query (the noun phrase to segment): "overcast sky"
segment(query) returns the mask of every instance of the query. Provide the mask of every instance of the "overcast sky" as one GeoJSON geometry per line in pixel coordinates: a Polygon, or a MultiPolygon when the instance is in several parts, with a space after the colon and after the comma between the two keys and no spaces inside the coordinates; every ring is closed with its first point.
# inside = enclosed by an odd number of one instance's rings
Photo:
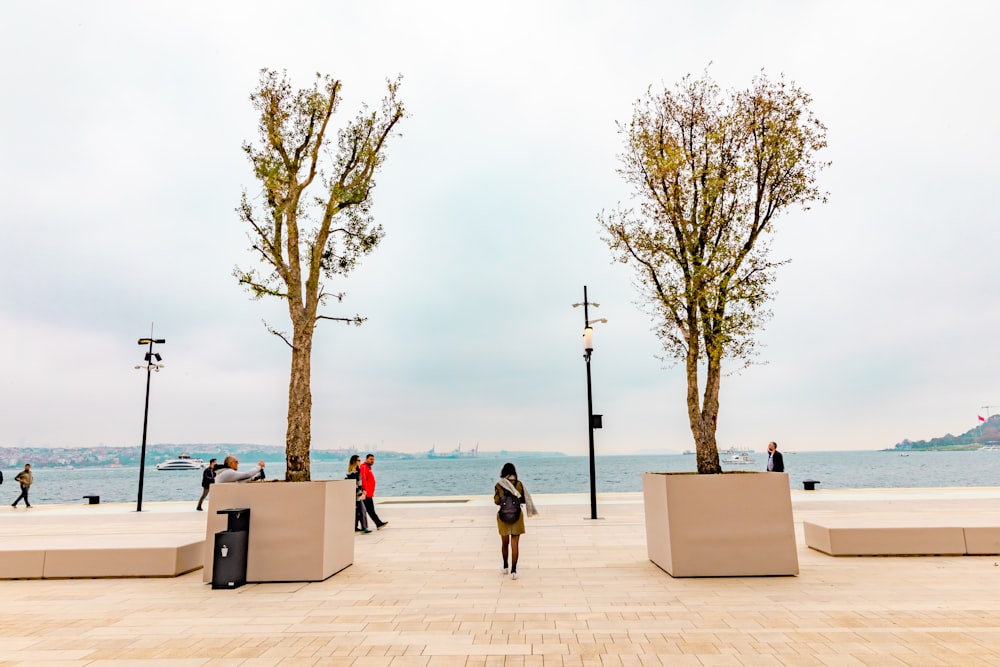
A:
{"type": "Polygon", "coordinates": [[[581,351],[583,285],[599,304],[592,369],[595,411],[606,416],[596,439],[598,455],[693,447],[686,415],[683,368],[658,361],[659,345],[636,301],[630,268],[611,264],[595,218],[602,210],[629,204],[629,190],[616,172],[623,145],[616,128],[644,92],[708,70],[724,88],[745,87],[760,70],[795,81],[814,96],[814,111],[828,128],[830,168],[819,177],[830,203],[779,217],[774,256],[793,260],[780,270],[760,365],[723,379],[718,443],[761,450],[772,439],[788,450],[870,449],[967,430],[986,412],[1000,413],[996,250],[1000,243],[998,81],[1000,6],[993,2],[463,2],[16,2],[0,4],[2,242],[0,246],[0,445],[132,445],[141,440],[145,383],[139,339],[155,328],[166,368],[151,379],[149,443],[284,443],[289,351],[261,322],[287,329],[287,312],[279,301],[250,301],[231,275],[234,266],[252,263],[246,231],[234,211],[243,188],[257,190],[240,145],[257,132],[249,97],[262,67],[286,69],[298,88],[319,71],[343,81],[342,117],[352,117],[362,102],[378,105],[387,78],[403,74],[401,94],[409,113],[377,179],[374,213],[387,238],[349,279],[329,286],[348,295],[326,314],[369,318],[360,329],[322,322],[316,334],[313,361],[313,446],[414,450],[465,448],[587,452],[586,376],[581,351]]]}

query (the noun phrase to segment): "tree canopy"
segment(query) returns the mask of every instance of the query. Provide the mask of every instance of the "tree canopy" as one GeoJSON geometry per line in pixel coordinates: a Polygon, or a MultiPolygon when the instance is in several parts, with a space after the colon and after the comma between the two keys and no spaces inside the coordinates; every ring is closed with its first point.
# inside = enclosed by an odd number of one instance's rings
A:
{"type": "Polygon", "coordinates": [[[826,200],[815,179],[825,165],[816,154],[826,146],[826,128],[810,111],[811,97],[796,84],[759,75],[747,89],[724,92],[705,72],[701,78],[686,77],[673,88],[651,89],[635,103],[631,122],[618,125],[625,144],[619,173],[632,186],[636,207],[601,214],[598,218],[615,261],[632,265],[641,303],[648,312],[668,358],[685,363],[688,417],[696,446],[698,472],[721,472],[715,439],[723,359],[744,368],[755,357],[755,334],[771,314],[768,308],[778,260],[771,259],[770,242],[777,216],[794,205],[808,208],[811,203],[826,200]]]}

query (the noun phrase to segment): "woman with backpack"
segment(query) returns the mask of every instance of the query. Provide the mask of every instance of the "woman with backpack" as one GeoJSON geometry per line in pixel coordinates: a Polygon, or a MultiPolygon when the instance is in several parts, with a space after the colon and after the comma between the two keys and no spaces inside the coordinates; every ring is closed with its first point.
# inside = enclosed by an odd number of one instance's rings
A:
{"type": "Polygon", "coordinates": [[[495,484],[494,503],[499,506],[497,518],[498,529],[501,539],[501,550],[503,561],[503,575],[510,573],[512,579],[518,579],[517,569],[519,550],[519,537],[525,533],[524,510],[522,503],[526,506],[528,515],[533,516],[537,513],[530,497],[517,477],[517,473],[513,464],[509,462],[502,467],[499,481],[495,484]],[[510,551],[510,560],[507,556],[510,551]]]}

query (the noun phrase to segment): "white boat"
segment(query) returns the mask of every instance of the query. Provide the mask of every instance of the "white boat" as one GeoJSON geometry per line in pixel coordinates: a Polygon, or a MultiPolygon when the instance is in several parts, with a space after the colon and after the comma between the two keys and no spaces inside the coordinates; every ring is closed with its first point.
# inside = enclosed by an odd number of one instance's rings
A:
{"type": "Polygon", "coordinates": [[[742,465],[743,464],[752,464],[756,461],[751,457],[749,450],[738,450],[735,448],[730,448],[724,452],[720,459],[722,463],[742,465]]]}
{"type": "Polygon", "coordinates": [[[204,468],[205,463],[202,459],[190,457],[187,453],[183,453],[175,459],[171,459],[160,463],[156,465],[156,470],[200,470],[204,468]]]}

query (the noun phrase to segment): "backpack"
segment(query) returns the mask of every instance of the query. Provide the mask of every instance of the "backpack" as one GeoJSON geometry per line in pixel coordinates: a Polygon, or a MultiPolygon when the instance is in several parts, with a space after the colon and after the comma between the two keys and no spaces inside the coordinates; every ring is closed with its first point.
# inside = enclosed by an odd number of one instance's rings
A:
{"type": "Polygon", "coordinates": [[[501,499],[498,515],[501,521],[510,524],[516,523],[520,518],[521,512],[520,499],[506,491],[501,499]]]}

